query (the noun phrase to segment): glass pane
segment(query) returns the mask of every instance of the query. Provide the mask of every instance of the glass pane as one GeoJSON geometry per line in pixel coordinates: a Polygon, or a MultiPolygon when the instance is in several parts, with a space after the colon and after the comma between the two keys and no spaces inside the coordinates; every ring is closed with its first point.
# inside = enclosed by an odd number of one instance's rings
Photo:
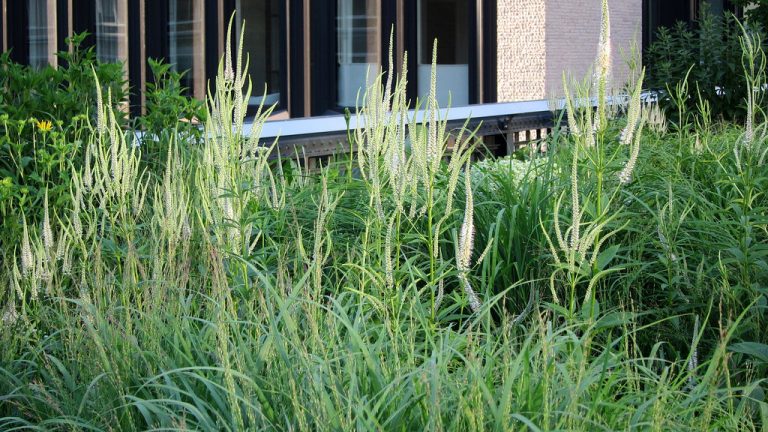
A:
{"type": "Polygon", "coordinates": [[[379,71],[380,34],[379,29],[379,0],[337,0],[337,64],[338,96],[337,105],[344,107],[355,107],[358,91],[362,93],[366,90],[366,75],[371,82],[379,71]]]}
{"type": "Polygon", "coordinates": [[[450,101],[451,106],[467,105],[469,101],[469,48],[470,38],[468,21],[469,13],[469,2],[465,0],[419,0],[419,42],[418,91],[420,99],[426,100],[429,90],[433,44],[435,39],[438,39],[437,58],[437,98],[439,106],[446,107],[450,101]]]}
{"type": "Polygon", "coordinates": [[[52,9],[49,10],[48,0],[28,0],[29,64],[36,68],[41,68],[55,61],[54,52],[54,46],[49,42],[55,40],[55,29],[53,26],[55,22],[55,4],[50,5],[52,9]],[[53,12],[53,16],[48,15],[53,12]]]}
{"type": "Polygon", "coordinates": [[[264,101],[266,107],[280,102],[282,64],[281,63],[282,46],[281,41],[282,26],[281,4],[285,0],[238,0],[236,6],[239,14],[237,34],[240,35],[240,23],[243,19],[245,23],[245,30],[243,44],[243,55],[249,55],[249,73],[253,85],[252,94],[249,103],[255,105],[261,104],[264,93],[264,88],[266,84],[267,95],[264,101]]]}
{"type": "Polygon", "coordinates": [[[173,66],[175,70],[186,72],[181,83],[196,97],[204,97],[204,59],[203,36],[203,7],[202,0],[169,0],[169,22],[168,26],[169,44],[169,61],[173,66]]]}
{"type": "Polygon", "coordinates": [[[125,62],[127,59],[127,26],[126,22],[127,10],[127,5],[126,0],[96,0],[96,50],[97,58],[103,62],[125,62]]]}

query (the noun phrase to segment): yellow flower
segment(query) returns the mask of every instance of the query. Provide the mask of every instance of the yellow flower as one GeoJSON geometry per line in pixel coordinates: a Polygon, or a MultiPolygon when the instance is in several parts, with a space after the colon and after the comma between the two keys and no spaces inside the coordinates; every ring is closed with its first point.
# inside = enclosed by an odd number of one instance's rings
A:
{"type": "Polygon", "coordinates": [[[49,132],[52,128],[52,122],[47,120],[42,120],[44,121],[38,121],[37,124],[38,129],[43,133],[45,133],[49,132]]]}

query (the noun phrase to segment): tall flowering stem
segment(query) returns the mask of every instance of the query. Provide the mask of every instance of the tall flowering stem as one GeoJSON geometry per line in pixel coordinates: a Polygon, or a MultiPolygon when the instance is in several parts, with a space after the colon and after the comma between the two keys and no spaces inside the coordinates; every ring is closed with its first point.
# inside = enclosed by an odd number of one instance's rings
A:
{"type": "Polygon", "coordinates": [[[456,258],[460,281],[469,301],[469,305],[473,312],[477,313],[480,309],[482,305],[477,295],[470,284],[468,276],[469,270],[471,266],[474,241],[474,206],[472,189],[471,184],[471,173],[469,161],[467,164],[464,174],[465,184],[465,205],[464,218],[460,230],[459,239],[458,254],[456,258]]]}
{"type": "Polygon", "coordinates": [[[611,70],[611,45],[610,16],[607,0],[602,0],[602,15],[597,60],[596,64],[597,70],[597,87],[598,95],[597,118],[595,122],[595,129],[599,131],[603,129],[606,125],[607,119],[606,112],[607,92],[607,88],[611,70]]]}

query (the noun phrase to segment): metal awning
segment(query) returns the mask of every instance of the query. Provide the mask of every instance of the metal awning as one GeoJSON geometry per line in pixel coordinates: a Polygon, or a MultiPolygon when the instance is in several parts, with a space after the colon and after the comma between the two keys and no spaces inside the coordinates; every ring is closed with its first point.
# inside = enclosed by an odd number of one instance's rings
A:
{"type": "MultiPolygon", "coordinates": [[[[533,101],[479,104],[443,109],[439,109],[439,118],[447,121],[447,128],[452,129],[460,127],[469,119],[468,127],[472,129],[478,128],[477,136],[506,135],[516,132],[548,128],[552,126],[553,115],[550,109],[550,102],[545,100],[533,101]]],[[[348,151],[347,142],[347,124],[344,114],[271,121],[263,124],[260,136],[260,141],[271,144],[277,137],[281,155],[286,156],[300,154],[310,157],[327,156],[342,150],[348,151]]],[[[411,109],[408,113],[408,123],[415,117],[415,121],[422,123],[427,115],[423,109],[416,112],[411,109]]],[[[349,120],[349,127],[354,130],[365,119],[352,114],[349,120]]],[[[252,123],[244,125],[243,134],[249,137],[252,130],[252,123]]]]}

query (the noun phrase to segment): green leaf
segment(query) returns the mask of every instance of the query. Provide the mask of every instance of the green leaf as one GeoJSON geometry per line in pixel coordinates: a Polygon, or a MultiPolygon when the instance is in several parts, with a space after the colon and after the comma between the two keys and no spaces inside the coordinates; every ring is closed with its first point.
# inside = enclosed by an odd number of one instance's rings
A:
{"type": "Polygon", "coordinates": [[[597,266],[599,270],[605,269],[608,264],[614,259],[619,249],[619,245],[614,245],[601,252],[598,256],[597,261],[597,266]]]}
{"type": "Polygon", "coordinates": [[[729,351],[746,354],[757,359],[762,362],[768,363],[768,345],[760,343],[754,342],[743,342],[732,345],[729,351]]]}

